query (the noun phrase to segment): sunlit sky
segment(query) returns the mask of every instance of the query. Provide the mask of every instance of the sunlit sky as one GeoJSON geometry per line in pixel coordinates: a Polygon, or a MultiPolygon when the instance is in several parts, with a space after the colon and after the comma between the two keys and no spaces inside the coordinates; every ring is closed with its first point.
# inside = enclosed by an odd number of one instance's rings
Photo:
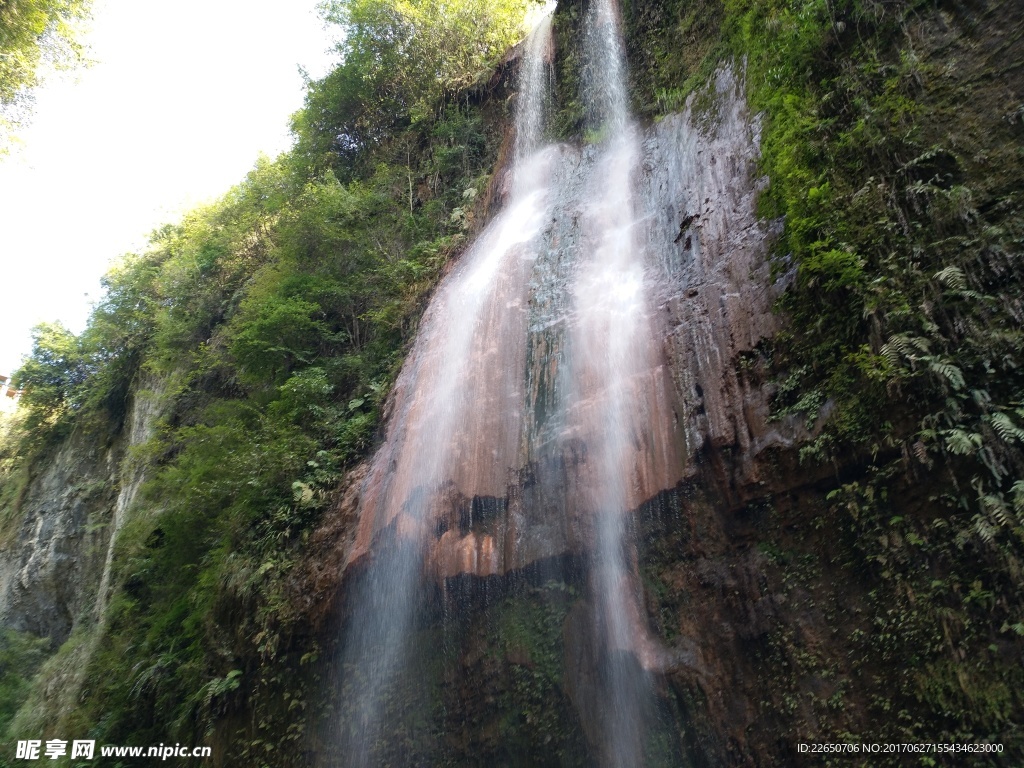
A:
{"type": "Polygon", "coordinates": [[[242,179],[261,151],[272,156],[289,147],[288,117],[303,104],[299,65],[314,77],[322,76],[336,56],[329,52],[337,31],[325,28],[315,12],[316,0],[97,0],[84,37],[93,66],[69,75],[51,76],[37,93],[31,125],[20,133],[22,147],[0,162],[0,373],[11,373],[31,347],[30,328],[38,322],[59,320],[76,332],[83,328],[91,305],[100,295],[99,279],[116,256],[143,247],[151,230],[198,203],[215,198],[242,179]]]}

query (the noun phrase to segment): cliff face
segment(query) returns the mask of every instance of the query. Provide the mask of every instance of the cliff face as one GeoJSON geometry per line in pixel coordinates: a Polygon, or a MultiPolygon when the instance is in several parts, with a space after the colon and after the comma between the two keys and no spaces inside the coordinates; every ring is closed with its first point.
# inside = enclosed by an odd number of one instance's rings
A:
{"type": "Polygon", "coordinates": [[[58,645],[67,639],[77,618],[89,613],[95,600],[109,538],[104,529],[110,521],[115,503],[118,451],[97,451],[95,447],[73,439],[62,446],[29,485],[22,507],[24,514],[16,535],[6,546],[0,567],[0,613],[6,626],[50,638],[58,645]]]}
{"type": "MultiPolygon", "coordinates": [[[[146,476],[146,465],[132,454],[152,437],[155,425],[166,408],[165,379],[145,377],[134,389],[121,431],[111,439],[101,430],[101,437],[86,431],[74,433],[34,468],[19,505],[19,526],[0,554],[0,626],[28,637],[45,638],[51,653],[59,651],[57,664],[52,662],[34,680],[27,707],[13,727],[25,729],[22,735],[67,730],[68,718],[74,717],[93,657],[104,638],[118,535],[124,523],[146,511],[134,504],[146,476]]],[[[35,674],[38,664],[27,670],[11,669],[7,674],[35,674]]]]}
{"type": "Polygon", "coordinates": [[[5,545],[0,558],[0,619],[6,627],[51,639],[55,647],[63,643],[80,622],[88,625],[102,616],[108,596],[110,573],[117,535],[145,477],[142,463],[131,460],[131,450],[144,444],[151,437],[162,407],[160,383],[152,380],[135,388],[122,432],[106,444],[93,435],[78,433],[71,435],[36,469],[20,503],[21,520],[17,532],[5,545]]]}
{"type": "Polygon", "coordinates": [[[772,481],[772,475],[756,469],[765,449],[789,446],[806,433],[794,419],[770,420],[767,407],[773,389],[750,383],[738,363],[782,327],[773,305],[785,287],[786,276],[773,280],[767,254],[782,222],[763,221],[757,214],[757,198],[769,181],[757,172],[760,149],[760,118],[752,115],[745,99],[745,85],[730,67],[719,70],[708,85],[710,102],[697,111],[692,97],[685,110],[658,123],[645,143],[643,194],[645,200],[647,245],[661,266],[660,297],[667,318],[664,342],[669,367],[682,403],[689,475],[695,474],[698,456],[728,449],[734,463],[729,483],[743,492],[772,481]]]}
{"type": "MultiPolygon", "coordinates": [[[[647,616],[655,630],[637,664],[656,674],[663,748],[651,760],[705,764],[751,759],[762,747],[748,748],[743,734],[758,721],[759,678],[764,672],[741,646],[763,635],[778,617],[777,598],[766,585],[767,560],[741,531],[744,506],[753,499],[796,490],[810,482],[806,474],[779,471],[777,456],[809,433],[803,419],[769,420],[768,402],[774,388],[746,377],[738,362],[781,326],[772,306],[786,282],[772,280],[767,255],[778,226],[758,218],[755,204],[767,180],[757,177],[760,125],[746,104],[742,79],[729,67],[714,76],[702,111],[688,107],[643,131],[636,183],[638,243],[653,292],[648,318],[658,343],[649,368],[629,378],[629,395],[650,418],[628,468],[631,529],[643,532],[635,559],[644,576],[647,616]]],[[[543,743],[554,738],[566,763],[594,760],[603,736],[596,729],[600,650],[591,632],[595,607],[586,595],[587,567],[596,546],[588,486],[593,484],[607,403],[601,390],[589,394],[569,423],[557,419],[571,357],[569,333],[579,322],[569,297],[581,243],[587,193],[575,180],[591,176],[596,150],[563,145],[555,155],[552,214],[540,237],[525,300],[500,302],[510,313],[522,305],[529,333],[520,365],[502,372],[520,401],[532,402],[521,448],[491,453],[460,446],[466,459],[442,500],[424,568],[439,596],[424,595],[426,626],[410,642],[428,655],[433,631],[447,638],[440,648],[444,693],[419,705],[429,712],[443,701],[436,728],[449,736],[436,743],[411,730],[410,743],[392,745],[395,760],[442,754],[457,761],[507,755],[517,748],[540,755],[543,743]],[[529,695],[516,680],[526,672],[538,679],[529,695]],[[523,365],[525,387],[515,387],[515,369],[523,365]],[[526,724],[511,713],[526,707],[526,724]],[[481,484],[471,478],[507,477],[481,484]],[[548,720],[549,731],[530,721],[548,720]]],[[[373,523],[361,518],[380,481],[356,471],[342,503],[315,538],[315,566],[297,595],[340,593],[340,610],[322,643],[332,648],[366,557],[373,523]]],[[[432,686],[422,671],[409,671],[411,689],[432,686]]],[[[484,358],[479,372],[466,377],[476,385],[493,372],[484,358]]],[[[402,710],[389,710],[392,725],[411,728],[402,710]]],[[[418,670],[429,663],[416,655],[418,670]]]]}

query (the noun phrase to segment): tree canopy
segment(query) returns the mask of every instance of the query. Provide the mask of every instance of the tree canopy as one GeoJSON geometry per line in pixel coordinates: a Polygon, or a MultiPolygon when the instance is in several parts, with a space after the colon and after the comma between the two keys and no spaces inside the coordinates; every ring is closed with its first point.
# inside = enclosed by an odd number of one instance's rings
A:
{"type": "Polygon", "coordinates": [[[10,139],[10,133],[22,116],[32,88],[38,84],[40,64],[45,63],[57,69],[65,69],[80,64],[83,59],[83,48],[76,38],[76,24],[87,16],[92,0],[3,0],[0,4],[0,153],[10,139]]]}
{"type": "Polygon", "coordinates": [[[485,77],[503,53],[521,36],[525,10],[537,0],[328,0],[320,7],[326,19],[344,28],[344,40],[338,47],[344,62],[320,82],[311,84],[305,110],[296,117],[295,129],[300,137],[300,152],[304,139],[313,142],[307,149],[322,155],[326,152],[350,161],[408,124],[442,116],[454,96],[485,77]]]}

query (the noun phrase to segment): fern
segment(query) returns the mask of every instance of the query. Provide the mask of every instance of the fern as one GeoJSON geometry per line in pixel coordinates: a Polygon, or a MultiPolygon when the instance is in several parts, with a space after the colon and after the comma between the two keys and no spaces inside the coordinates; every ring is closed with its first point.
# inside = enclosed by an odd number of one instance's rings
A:
{"type": "Polygon", "coordinates": [[[960,429],[953,429],[946,432],[946,446],[947,450],[956,455],[970,455],[976,452],[982,446],[982,435],[975,433],[969,433],[960,429]]]}
{"type": "Polygon", "coordinates": [[[1015,424],[1008,415],[1002,412],[997,412],[988,417],[987,420],[992,426],[995,431],[1004,442],[1011,443],[1018,441],[1024,442],[1024,431],[1015,424]]]}
{"type": "Polygon", "coordinates": [[[984,409],[993,401],[987,390],[971,389],[971,397],[978,406],[984,409]]]}
{"type": "Polygon", "coordinates": [[[981,540],[987,544],[991,544],[995,540],[997,531],[985,518],[980,515],[976,515],[973,520],[975,531],[981,540]]]}
{"type": "Polygon", "coordinates": [[[965,380],[962,371],[956,366],[950,363],[939,361],[934,361],[929,364],[929,369],[946,379],[954,389],[958,390],[963,388],[965,384],[965,380]]]}
{"type": "Polygon", "coordinates": [[[1003,459],[1002,451],[998,454],[993,449],[991,444],[984,444],[979,452],[979,458],[998,484],[1008,475],[1008,469],[1003,459]]]}
{"type": "Polygon", "coordinates": [[[981,505],[989,514],[991,518],[1001,526],[1005,528],[1014,528],[1014,519],[1009,515],[1009,511],[1007,506],[1003,499],[999,496],[987,494],[980,498],[981,505]]]}
{"type": "Polygon", "coordinates": [[[926,162],[932,160],[941,155],[948,154],[948,150],[939,145],[932,145],[931,147],[913,159],[901,166],[899,170],[905,172],[926,162]]]}
{"type": "Polygon", "coordinates": [[[1013,505],[1015,510],[1018,515],[1024,515],[1024,480],[1017,480],[1010,489],[1013,494],[1013,505]]]}
{"type": "Polygon", "coordinates": [[[926,339],[904,334],[895,334],[881,348],[880,352],[883,357],[894,366],[900,364],[900,356],[913,362],[920,358],[918,353],[929,354],[929,344],[926,339]]]}

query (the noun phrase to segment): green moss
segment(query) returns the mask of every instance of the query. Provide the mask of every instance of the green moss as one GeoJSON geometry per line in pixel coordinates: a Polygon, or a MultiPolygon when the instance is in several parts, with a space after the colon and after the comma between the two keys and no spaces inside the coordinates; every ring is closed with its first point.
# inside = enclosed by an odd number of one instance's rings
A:
{"type": "Polygon", "coordinates": [[[449,672],[460,686],[446,697],[446,707],[456,719],[446,722],[445,733],[460,734],[459,718],[467,718],[475,724],[458,748],[449,750],[449,765],[479,765],[481,760],[512,766],[585,765],[586,755],[578,723],[564,690],[563,649],[563,624],[576,596],[574,587],[554,580],[540,587],[528,587],[491,605],[470,620],[450,627],[457,653],[449,661],[449,672]]]}
{"type": "Polygon", "coordinates": [[[0,733],[5,733],[17,710],[28,697],[31,690],[32,678],[38,670],[48,654],[49,640],[11,629],[4,629],[0,634],[0,733]]]}
{"type": "Polygon", "coordinates": [[[552,133],[555,139],[565,140],[578,136],[583,132],[585,124],[585,107],[583,101],[582,81],[584,61],[582,42],[584,8],[581,2],[561,2],[555,12],[553,22],[553,34],[558,54],[555,63],[556,74],[555,83],[555,111],[552,117],[552,133]]]}
{"type": "Polygon", "coordinates": [[[552,764],[570,739],[564,708],[562,656],[562,628],[569,606],[571,594],[565,585],[549,584],[543,591],[539,590],[530,595],[509,599],[496,608],[489,643],[490,652],[500,655],[508,676],[508,687],[504,690],[500,704],[501,713],[499,729],[511,755],[522,750],[521,764],[552,764]],[[547,754],[543,745],[553,743],[557,746],[547,754]]]}
{"type": "MultiPolygon", "coordinates": [[[[724,13],[724,3],[711,0],[627,0],[622,7],[626,35],[629,42],[627,53],[631,77],[634,111],[651,119],[681,109],[692,92],[708,94],[709,82],[723,50],[720,29],[724,13]]],[[[704,106],[711,107],[712,100],[705,97],[704,106]]]]}

